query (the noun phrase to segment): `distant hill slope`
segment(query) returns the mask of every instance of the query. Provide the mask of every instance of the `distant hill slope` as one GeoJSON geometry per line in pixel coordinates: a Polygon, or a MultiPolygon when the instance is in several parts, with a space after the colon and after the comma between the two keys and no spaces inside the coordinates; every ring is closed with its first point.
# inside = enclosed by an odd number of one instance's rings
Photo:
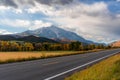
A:
{"type": "Polygon", "coordinates": [[[16,38],[14,36],[8,35],[0,35],[0,40],[4,40],[8,41],[11,40],[15,40],[16,38]]]}
{"type": "Polygon", "coordinates": [[[110,46],[115,47],[120,47],[120,41],[116,41],[110,44],[112,45],[110,46]]]}
{"type": "Polygon", "coordinates": [[[71,40],[69,41],[74,40],[86,43],[94,43],[91,41],[87,40],[73,32],[68,31],[57,27],[55,26],[51,26],[49,27],[45,27],[34,30],[30,30],[20,33],[16,34],[20,36],[27,36],[32,35],[40,37],[44,37],[55,40],[69,40],[67,41],[71,40]]]}
{"type": "Polygon", "coordinates": [[[58,42],[51,39],[46,38],[42,37],[38,37],[30,35],[31,36],[18,37],[20,36],[14,35],[0,35],[0,40],[9,41],[19,41],[32,42],[45,42],[54,43],[58,43],[58,42]]]}
{"type": "Polygon", "coordinates": [[[28,42],[26,41],[31,42],[46,42],[53,43],[57,43],[57,42],[51,39],[46,38],[42,37],[38,37],[31,35],[30,36],[20,37],[22,38],[17,38],[17,40],[24,41],[28,42]]]}

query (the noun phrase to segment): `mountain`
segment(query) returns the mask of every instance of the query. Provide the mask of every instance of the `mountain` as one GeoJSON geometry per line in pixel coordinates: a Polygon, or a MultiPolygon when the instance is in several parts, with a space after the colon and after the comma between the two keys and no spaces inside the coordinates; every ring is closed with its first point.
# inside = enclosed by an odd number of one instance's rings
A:
{"type": "Polygon", "coordinates": [[[51,39],[46,38],[42,37],[37,37],[32,35],[28,36],[25,36],[21,37],[17,35],[0,35],[0,40],[9,41],[19,41],[32,42],[45,42],[54,43],[58,43],[58,42],[51,39]]]}
{"type": "Polygon", "coordinates": [[[70,41],[68,40],[72,41],[73,40],[82,42],[87,43],[94,43],[91,41],[87,40],[73,32],[68,31],[61,28],[59,28],[55,26],[51,25],[53,26],[47,27],[45,27],[34,30],[30,30],[20,33],[19,33],[16,35],[23,36],[27,36],[32,35],[40,37],[44,37],[55,40],[57,39],[58,40],[66,40],[70,41]]]}
{"type": "Polygon", "coordinates": [[[20,37],[22,38],[18,38],[16,39],[20,41],[33,42],[46,42],[53,43],[57,43],[57,42],[51,39],[50,39],[43,37],[38,37],[31,35],[30,36],[20,37]]]}
{"type": "Polygon", "coordinates": [[[0,35],[0,40],[10,41],[8,40],[12,41],[10,40],[15,40],[16,38],[14,36],[10,35],[0,35]]]}
{"type": "Polygon", "coordinates": [[[110,46],[115,47],[120,47],[120,41],[116,41],[110,44],[112,45],[110,46]]]}

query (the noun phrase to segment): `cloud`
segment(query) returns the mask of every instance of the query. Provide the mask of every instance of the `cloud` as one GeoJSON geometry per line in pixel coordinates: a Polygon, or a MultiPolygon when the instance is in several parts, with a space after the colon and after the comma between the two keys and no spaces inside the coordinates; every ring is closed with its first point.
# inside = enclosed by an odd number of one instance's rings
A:
{"type": "Polygon", "coordinates": [[[120,2],[120,0],[115,0],[118,2],[120,2]]]}
{"type": "Polygon", "coordinates": [[[96,3],[89,5],[91,4],[85,4],[81,3],[77,4],[79,3],[74,3],[72,6],[70,5],[65,8],[59,9],[61,10],[56,11],[57,13],[63,15],[61,16],[66,16],[74,18],[75,17],[81,17],[79,16],[86,14],[84,15],[95,16],[100,16],[98,15],[104,14],[108,12],[107,5],[103,2],[98,2],[100,3],[96,3]]]}
{"type": "Polygon", "coordinates": [[[6,26],[8,26],[18,28],[26,28],[31,30],[36,29],[43,27],[47,27],[52,25],[52,23],[48,22],[44,22],[40,20],[32,20],[34,21],[27,20],[23,20],[17,19],[13,20],[7,19],[3,19],[5,20],[0,20],[0,24],[6,26]]]}
{"type": "Polygon", "coordinates": [[[13,27],[29,27],[30,23],[28,20],[23,20],[15,19],[17,20],[3,19],[5,20],[0,20],[0,24],[13,27]]]}
{"type": "Polygon", "coordinates": [[[57,4],[62,5],[68,4],[74,1],[72,0],[36,0],[36,2],[38,2],[42,4],[49,5],[59,5],[57,4]]]}
{"type": "Polygon", "coordinates": [[[15,0],[0,0],[0,5],[4,6],[2,5],[6,6],[17,7],[17,4],[13,1],[15,0]]]}
{"type": "Polygon", "coordinates": [[[8,30],[0,29],[0,35],[8,34],[12,34],[12,32],[6,31],[8,30]]]}
{"type": "Polygon", "coordinates": [[[10,7],[17,8],[21,6],[22,4],[22,6],[25,5],[23,6],[28,5],[35,6],[35,2],[38,3],[46,5],[50,5],[48,6],[53,5],[64,5],[69,4],[73,2],[73,0],[0,0],[0,5],[9,6],[10,7]]]}
{"type": "MultiPolygon", "coordinates": [[[[35,29],[52,25],[51,21],[59,25],[61,25],[60,27],[65,29],[68,30],[73,31],[82,36],[88,39],[96,41],[100,41],[100,42],[104,41],[108,42],[112,40],[119,39],[120,31],[119,33],[120,27],[120,14],[116,14],[112,12],[109,9],[109,5],[112,3],[108,4],[103,1],[105,0],[100,0],[100,1],[89,4],[85,3],[82,3],[82,1],[76,0],[8,0],[0,0],[0,10],[7,9],[14,9],[16,13],[21,13],[25,15],[25,13],[29,14],[32,15],[37,13],[38,14],[42,14],[48,17],[43,19],[51,22],[44,22],[40,20],[22,20],[18,19],[14,20],[6,19],[2,21],[0,21],[1,22],[0,24],[3,24],[8,26],[17,27],[21,27],[31,29],[35,29]],[[24,10],[25,11],[27,12],[24,13],[24,10]]],[[[119,3],[119,0],[115,0],[118,1],[119,3]]]]}
{"type": "Polygon", "coordinates": [[[87,14],[91,16],[94,15],[98,16],[100,14],[106,13],[106,15],[108,11],[107,6],[104,2],[96,3],[90,5],[88,4],[84,4],[77,1],[75,1],[71,4],[70,4],[63,6],[58,5],[56,6],[50,6],[37,3],[35,3],[36,5],[35,6],[28,9],[27,8],[28,13],[41,13],[41,12],[46,15],[49,16],[55,17],[53,16],[57,17],[61,17],[59,16],[65,17],[63,16],[67,17],[66,16],[74,18],[75,17],[81,16],[83,14],[87,14]]]}
{"type": "Polygon", "coordinates": [[[10,8],[9,7],[1,6],[0,7],[1,12],[2,10],[6,10],[10,8]]]}
{"type": "Polygon", "coordinates": [[[50,6],[37,3],[36,4],[35,2],[36,6],[29,8],[26,10],[28,13],[33,13],[31,14],[38,13],[42,13],[46,15],[53,15],[53,11],[55,11],[54,7],[52,7],[50,6]]]}
{"type": "Polygon", "coordinates": [[[75,0],[0,0],[0,8],[1,6],[5,8],[2,9],[10,9],[16,12],[17,13],[21,13],[25,10],[27,10],[29,12],[34,13],[38,11],[39,12],[43,12],[44,13],[48,11],[47,8],[48,8],[50,11],[52,7],[55,6],[61,6],[59,5],[63,6],[71,3],[75,0]],[[45,6],[46,8],[46,9],[44,8],[45,6]]]}
{"type": "MultiPolygon", "coordinates": [[[[93,41],[103,42],[101,41],[106,42],[104,41],[109,42],[107,41],[118,39],[120,34],[119,30],[120,28],[120,19],[119,14],[113,14],[109,11],[108,6],[106,3],[102,2],[95,2],[97,3],[89,4],[77,3],[76,5],[76,3],[71,6],[68,6],[59,10],[53,12],[53,17],[51,14],[52,18],[48,18],[48,20],[51,20],[57,23],[58,24],[62,25],[62,29],[63,28],[67,30],[73,31],[82,36],[86,38],[86,39],[95,40],[93,41]],[[89,33],[89,37],[88,35],[89,33]]],[[[51,9],[50,13],[52,11],[51,9]]]]}
{"type": "Polygon", "coordinates": [[[44,22],[40,20],[36,20],[31,22],[32,23],[29,28],[31,30],[37,29],[43,27],[48,27],[52,25],[52,23],[48,22],[44,22]]]}

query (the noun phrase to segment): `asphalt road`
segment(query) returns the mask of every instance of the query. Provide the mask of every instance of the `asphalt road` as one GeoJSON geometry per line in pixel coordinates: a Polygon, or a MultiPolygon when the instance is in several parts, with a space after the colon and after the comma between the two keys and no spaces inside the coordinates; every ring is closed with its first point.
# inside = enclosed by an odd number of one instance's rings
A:
{"type": "Polygon", "coordinates": [[[114,50],[109,50],[97,52],[85,54],[76,55],[68,56],[53,58],[44,59],[31,61],[22,62],[16,63],[4,64],[0,64],[0,80],[62,80],[67,76],[68,76],[73,73],[77,71],[81,70],[91,65],[91,64],[95,64],[95,63],[108,57],[114,55],[119,52],[120,52],[120,49],[116,49],[114,50]]]}

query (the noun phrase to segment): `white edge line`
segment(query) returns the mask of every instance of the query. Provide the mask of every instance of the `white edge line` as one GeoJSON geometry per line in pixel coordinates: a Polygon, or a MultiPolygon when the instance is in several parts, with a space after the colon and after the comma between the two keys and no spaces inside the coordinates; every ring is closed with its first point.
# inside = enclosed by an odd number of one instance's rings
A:
{"type": "Polygon", "coordinates": [[[50,80],[57,77],[65,74],[75,70],[83,67],[96,62],[106,58],[116,54],[120,52],[116,52],[116,53],[111,54],[98,59],[92,61],[79,66],[66,71],[55,75],[45,79],[43,80],[50,80]]]}

